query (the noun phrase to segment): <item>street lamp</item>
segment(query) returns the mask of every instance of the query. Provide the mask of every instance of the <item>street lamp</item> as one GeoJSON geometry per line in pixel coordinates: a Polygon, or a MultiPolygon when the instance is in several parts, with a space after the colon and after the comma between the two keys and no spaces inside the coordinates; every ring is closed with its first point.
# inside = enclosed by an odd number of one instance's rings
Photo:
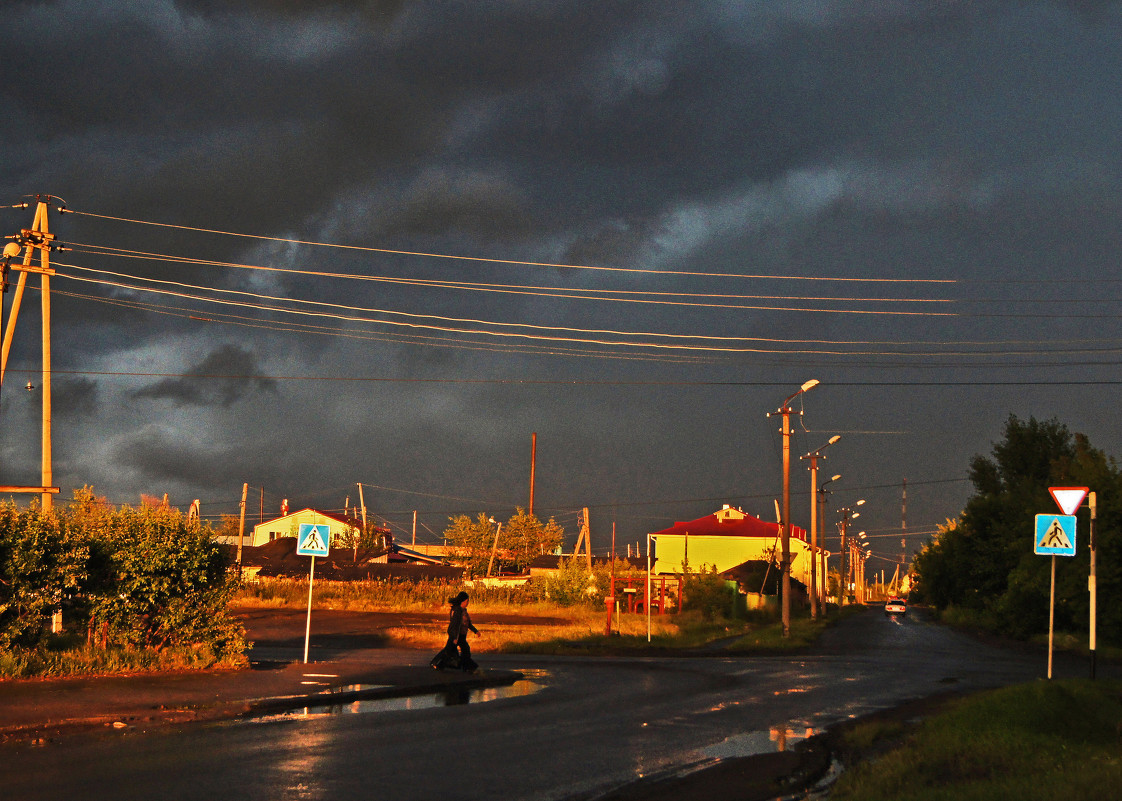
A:
{"type": "MultiPolygon", "coordinates": [[[[848,597],[848,585],[849,561],[847,550],[847,529],[849,521],[859,518],[861,514],[848,507],[844,507],[837,512],[843,516],[839,524],[841,535],[841,544],[840,555],[841,559],[840,572],[839,605],[842,605],[844,598],[848,597]]],[[[855,502],[853,506],[859,506],[864,504],[866,500],[862,499],[855,502]]]]}
{"type": "Polygon", "coordinates": [[[812,620],[817,619],[818,600],[816,575],[817,571],[817,555],[818,531],[819,525],[817,511],[818,504],[817,499],[817,463],[819,458],[826,458],[821,454],[824,449],[840,440],[840,435],[833,435],[826,444],[800,458],[810,459],[809,466],[811,477],[811,531],[810,554],[810,584],[809,591],[811,616],[812,620]]]}
{"type": "Polygon", "coordinates": [[[855,595],[863,601],[866,600],[865,577],[865,567],[869,551],[869,546],[866,536],[866,532],[862,531],[857,534],[859,539],[856,544],[856,554],[857,558],[854,567],[854,581],[855,595]]]}
{"type": "Polygon", "coordinates": [[[500,520],[497,524],[494,517],[490,517],[488,522],[492,524],[496,524],[496,528],[493,546],[489,561],[487,572],[487,577],[490,577],[495,556],[497,549],[497,545],[502,524],[500,520]]]}
{"type": "MultiPolygon", "coordinates": [[[[821,591],[821,606],[824,617],[827,609],[828,584],[827,579],[828,575],[827,554],[825,534],[823,529],[822,536],[821,561],[821,574],[822,578],[821,591]]],[[[821,528],[825,518],[825,504],[828,493],[826,486],[830,483],[840,479],[841,475],[837,474],[822,483],[818,490],[818,513],[819,527],[821,528]]]]}
{"type": "Polygon", "coordinates": [[[767,415],[778,414],[782,416],[783,460],[783,500],[781,534],[782,545],[781,568],[782,583],[781,587],[782,633],[784,638],[789,637],[790,621],[790,439],[791,435],[790,418],[792,411],[789,404],[794,398],[818,385],[820,380],[812,379],[803,383],[799,390],[786,398],[777,412],[767,415]]]}

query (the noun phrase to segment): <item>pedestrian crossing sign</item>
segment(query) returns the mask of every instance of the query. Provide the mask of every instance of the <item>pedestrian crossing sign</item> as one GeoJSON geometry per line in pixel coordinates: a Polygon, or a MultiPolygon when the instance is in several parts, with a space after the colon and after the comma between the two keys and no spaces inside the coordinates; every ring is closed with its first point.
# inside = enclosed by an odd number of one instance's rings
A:
{"type": "Polygon", "coordinates": [[[301,524],[299,528],[297,550],[298,555],[327,557],[329,552],[330,530],[328,524],[301,524]]]}
{"type": "Polygon", "coordinates": [[[1072,515],[1038,514],[1035,518],[1034,552],[1039,555],[1068,556],[1074,556],[1076,551],[1076,517],[1072,515]]]}

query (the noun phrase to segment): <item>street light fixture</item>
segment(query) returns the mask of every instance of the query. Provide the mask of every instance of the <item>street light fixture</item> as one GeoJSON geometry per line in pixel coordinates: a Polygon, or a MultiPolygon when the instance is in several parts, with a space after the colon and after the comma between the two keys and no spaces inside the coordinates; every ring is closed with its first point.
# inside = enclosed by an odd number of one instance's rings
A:
{"type": "Polygon", "coordinates": [[[787,397],[777,412],[767,415],[779,414],[782,418],[783,498],[781,529],[782,551],[781,559],[782,593],[781,603],[782,633],[784,638],[789,637],[790,623],[790,439],[791,435],[790,418],[792,411],[789,404],[794,398],[818,385],[820,380],[812,379],[802,384],[799,390],[787,397]]]}
{"type": "Polygon", "coordinates": [[[818,459],[823,458],[822,451],[840,440],[840,435],[833,435],[826,444],[800,458],[809,459],[809,468],[811,476],[811,505],[810,580],[809,592],[811,617],[813,621],[817,619],[818,600],[817,583],[817,550],[819,521],[817,512],[818,502],[817,496],[818,492],[817,481],[818,459]]]}

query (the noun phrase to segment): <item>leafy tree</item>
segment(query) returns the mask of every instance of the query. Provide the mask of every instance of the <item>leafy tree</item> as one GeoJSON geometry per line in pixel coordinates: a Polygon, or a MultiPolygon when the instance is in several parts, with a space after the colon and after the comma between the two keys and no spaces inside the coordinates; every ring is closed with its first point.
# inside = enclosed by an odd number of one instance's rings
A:
{"type": "Polygon", "coordinates": [[[450,526],[444,530],[444,537],[451,548],[454,556],[465,566],[469,575],[482,574],[486,573],[495,537],[495,524],[491,523],[488,515],[480,511],[475,521],[463,514],[450,518],[450,526]]]}
{"type": "Polygon", "coordinates": [[[539,555],[551,553],[561,546],[564,532],[562,527],[552,518],[544,525],[534,516],[527,513],[523,508],[519,507],[514,515],[504,524],[500,539],[500,547],[517,572],[529,567],[530,562],[539,555]]]}
{"type": "MultiPolygon", "coordinates": [[[[1087,486],[1097,493],[1099,504],[1096,528],[1098,582],[1100,597],[1115,597],[1122,588],[1122,475],[1113,459],[1091,446],[1085,435],[1072,433],[1057,421],[1022,420],[1009,416],[1002,441],[994,445],[991,457],[975,456],[969,474],[976,490],[958,520],[949,522],[916,557],[914,564],[917,597],[941,609],[953,606],[970,610],[978,619],[1014,636],[1025,637],[1046,630],[1050,560],[1034,553],[1032,538],[1035,514],[1056,510],[1047,488],[1066,485],[1087,486]]],[[[1075,558],[1060,558],[1057,563],[1056,627],[1071,630],[1087,626],[1088,602],[1086,579],[1088,573],[1087,512],[1080,512],[1081,543],[1075,558]]],[[[1099,607],[1099,630],[1105,640],[1122,638],[1122,612],[1108,604],[1099,607]]]]}
{"type": "Polygon", "coordinates": [[[494,554],[494,569],[498,570],[501,565],[519,571],[526,569],[534,558],[541,554],[554,552],[561,544],[564,533],[563,529],[552,517],[545,525],[519,507],[515,513],[496,533],[497,523],[491,523],[488,515],[481,511],[474,522],[466,514],[450,518],[451,525],[444,531],[444,536],[459,560],[466,566],[471,574],[485,574],[494,554]]]}

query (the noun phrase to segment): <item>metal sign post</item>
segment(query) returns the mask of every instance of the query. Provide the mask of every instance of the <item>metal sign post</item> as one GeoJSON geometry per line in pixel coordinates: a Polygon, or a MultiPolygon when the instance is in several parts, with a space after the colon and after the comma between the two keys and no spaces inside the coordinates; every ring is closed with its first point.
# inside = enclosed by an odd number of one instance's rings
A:
{"type": "Polygon", "coordinates": [[[1076,518],[1074,514],[1088,491],[1087,487],[1055,487],[1048,490],[1064,514],[1059,515],[1051,514],[1039,514],[1035,516],[1034,554],[1051,556],[1051,567],[1047,679],[1052,680],[1053,670],[1054,615],[1056,556],[1076,556],[1076,518]]]}
{"type": "Polygon", "coordinates": [[[308,664],[310,639],[310,628],[313,592],[315,557],[320,556],[326,557],[329,553],[330,531],[328,524],[300,524],[297,545],[297,554],[310,556],[309,586],[303,663],[308,664]]]}

